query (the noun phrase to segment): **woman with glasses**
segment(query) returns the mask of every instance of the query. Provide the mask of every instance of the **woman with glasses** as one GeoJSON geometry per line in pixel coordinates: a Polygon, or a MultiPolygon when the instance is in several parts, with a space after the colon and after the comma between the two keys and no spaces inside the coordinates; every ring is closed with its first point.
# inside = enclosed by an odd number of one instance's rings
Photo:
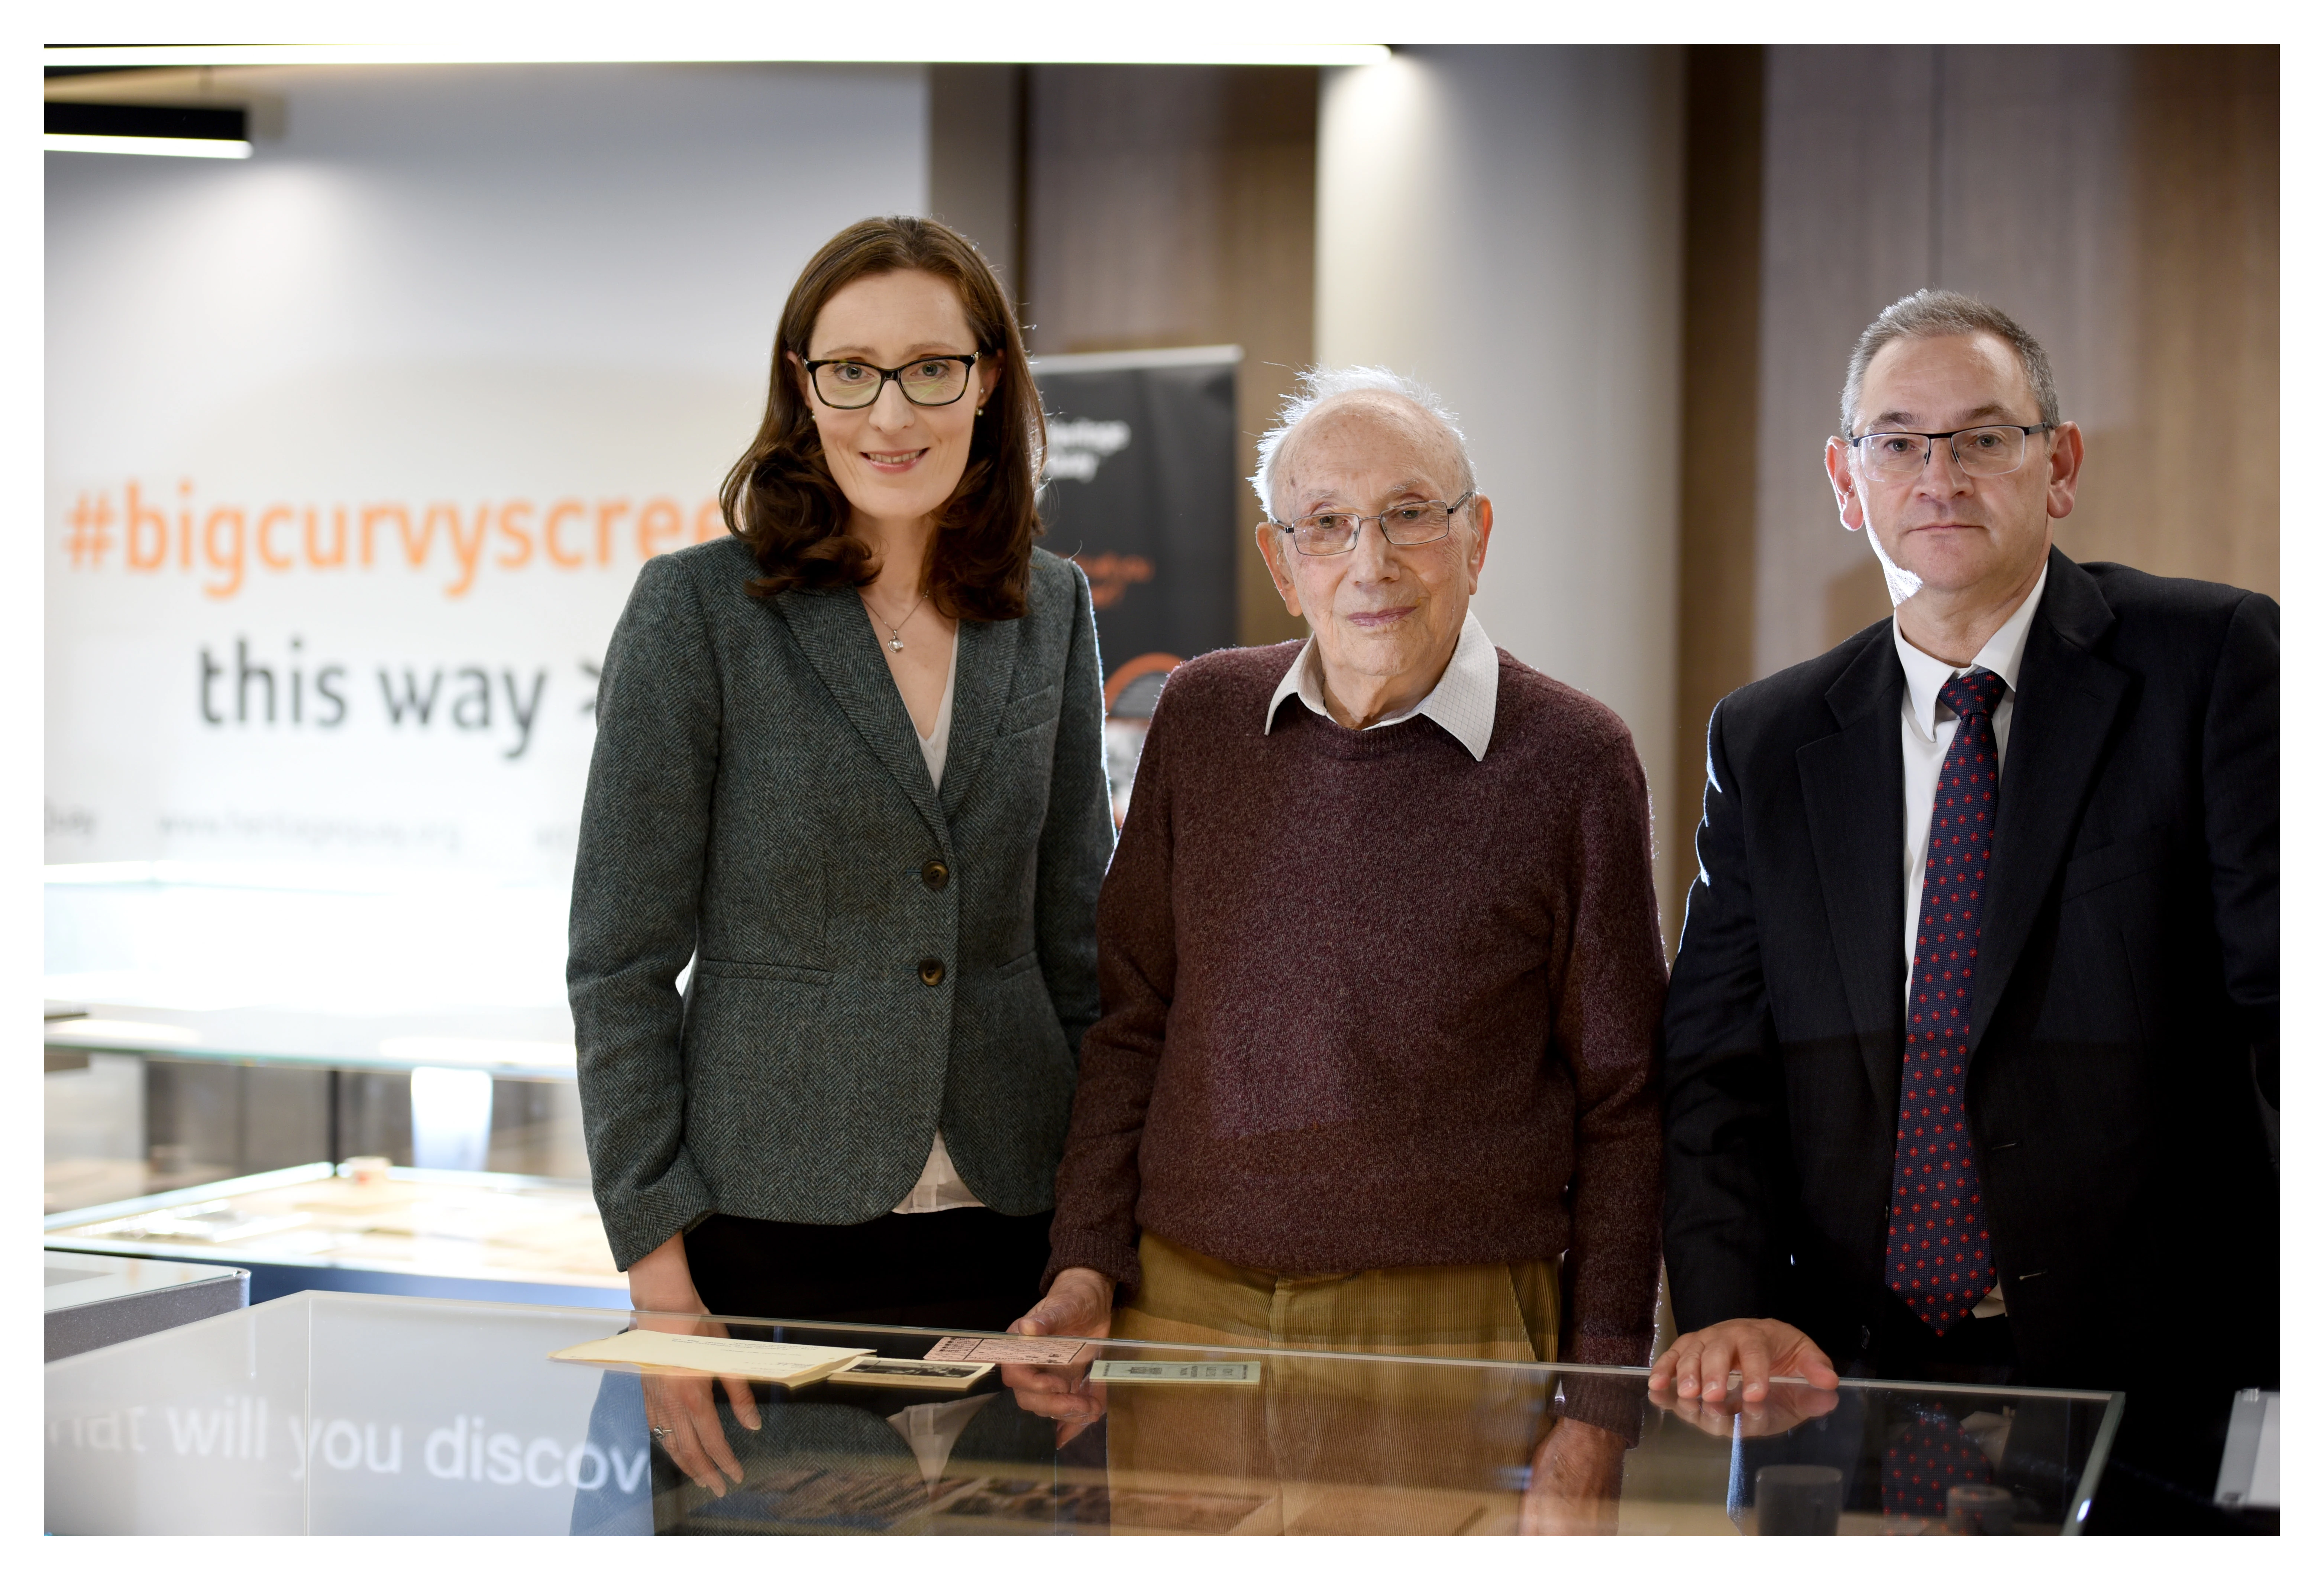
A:
{"type": "MultiPolygon", "coordinates": [[[[974,246],[937,222],[894,217],[853,225],[822,247],[793,287],[780,319],[763,423],[721,491],[731,537],[652,559],[641,570],[604,661],[573,897],[568,978],[593,1183],[609,1242],[639,1309],[1001,1328],[1036,1299],[1081,1036],[1097,1015],[1093,913],[1113,836],[1103,759],[1102,684],[1089,585],[1076,565],[1034,547],[1043,419],[1009,300],[974,246]]],[[[655,1431],[686,1435],[686,1410],[655,1431]]],[[[692,1474],[700,1457],[664,1442],[692,1474]]]]}

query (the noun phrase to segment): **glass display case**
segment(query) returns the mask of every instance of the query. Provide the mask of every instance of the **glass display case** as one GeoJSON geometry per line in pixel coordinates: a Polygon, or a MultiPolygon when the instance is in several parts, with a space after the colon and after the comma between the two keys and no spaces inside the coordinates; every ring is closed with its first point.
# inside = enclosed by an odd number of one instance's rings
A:
{"type": "Polygon", "coordinates": [[[557,1010],[477,1009],[389,1015],[258,1008],[187,1011],[51,1001],[44,1009],[44,1210],[70,1210],[329,1159],[383,1154],[397,1164],[586,1180],[569,1017],[557,1010]]]}
{"type": "MultiPolygon", "coordinates": [[[[374,850],[374,859],[260,856],[254,846],[281,835],[254,827],[224,842],[245,852],[229,859],[215,831],[193,839],[212,853],[202,859],[72,860],[43,869],[44,1210],[62,1211],[325,1159],[382,1153],[396,1163],[578,1179],[586,1177],[564,971],[570,848],[374,850]]],[[[66,838],[64,846],[88,854],[88,840],[66,838]]]]}
{"type": "Polygon", "coordinates": [[[113,1255],[87,1255],[50,1250],[43,1254],[44,1360],[54,1360],[246,1306],[249,1273],[236,1267],[113,1255]]]}
{"type": "Polygon", "coordinates": [[[335,1166],[319,1162],[50,1215],[43,1220],[44,1245],[58,1251],[229,1262],[251,1270],[252,1300],[262,1302],[307,1288],[618,1308],[627,1306],[626,1281],[614,1265],[586,1182],[491,1173],[387,1167],[374,1158],[335,1166]]]}
{"type": "Polygon", "coordinates": [[[2123,1402],[2120,1394],[1849,1382],[1829,1392],[1792,1385],[1741,1417],[1648,1394],[1638,1370],[1111,1343],[1028,1362],[984,1336],[801,1322],[722,1321],[724,1337],[957,1366],[890,1364],[803,1382],[714,1384],[706,1373],[550,1356],[629,1331],[701,1330],[684,1320],[607,1311],[309,1292],[49,1364],[45,1380],[46,1529],[60,1533],[1468,1534],[1609,1530],[1622,1534],[2076,1534],[2086,1515],[2123,1402]],[[1616,1502],[1571,1497],[1535,1467],[1569,1419],[1634,1433],[1616,1502]],[[690,1478],[653,1434],[690,1410],[715,1418],[724,1469],[690,1478]]]}

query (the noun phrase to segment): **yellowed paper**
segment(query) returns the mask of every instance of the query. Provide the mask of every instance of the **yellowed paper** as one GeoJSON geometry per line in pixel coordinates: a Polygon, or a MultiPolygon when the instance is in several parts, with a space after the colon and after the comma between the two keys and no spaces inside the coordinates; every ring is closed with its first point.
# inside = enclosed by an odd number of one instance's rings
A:
{"type": "Polygon", "coordinates": [[[584,1363],[632,1364],[650,1370],[695,1372],[796,1385],[818,1379],[872,1352],[870,1348],[839,1348],[632,1329],[612,1337],[568,1347],[551,1354],[550,1359],[584,1363]]]}

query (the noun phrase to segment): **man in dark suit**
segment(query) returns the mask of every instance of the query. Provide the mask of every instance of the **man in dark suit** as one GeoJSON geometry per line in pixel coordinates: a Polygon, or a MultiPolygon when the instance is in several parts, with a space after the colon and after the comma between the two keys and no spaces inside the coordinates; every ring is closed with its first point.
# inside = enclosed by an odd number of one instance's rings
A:
{"type": "Polygon", "coordinates": [[[1734,692],[1712,713],[1699,862],[1665,1010],[1666,1260],[1680,1338],[1655,1365],[1654,1385],[1702,1402],[1768,1401],[1771,1374],[1831,1388],[1837,1374],[2122,1389],[2139,1405],[2169,1392],[2276,1384],[2278,1191],[2269,1138],[2277,1067],[2278,606],[2262,594],[2069,559],[2051,544],[2051,522],[2071,510],[2084,449],[2037,344],[2002,312],[1957,295],[1923,290],[1883,312],[1858,341],[1826,461],[1842,520],[1880,556],[1897,612],[1819,657],[1734,692]]]}

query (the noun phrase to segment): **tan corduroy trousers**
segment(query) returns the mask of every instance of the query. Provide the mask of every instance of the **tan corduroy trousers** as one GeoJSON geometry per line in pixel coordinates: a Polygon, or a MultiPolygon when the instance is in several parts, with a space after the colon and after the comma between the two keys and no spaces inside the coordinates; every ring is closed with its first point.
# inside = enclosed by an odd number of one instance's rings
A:
{"type": "MultiPolygon", "coordinates": [[[[1108,1388],[1108,1466],[1118,1517],[1151,1503],[1158,1511],[1180,1499],[1228,1500],[1244,1533],[1329,1530],[1429,1534],[1495,1529],[1514,1522],[1518,1471],[1547,1423],[1548,1373],[1453,1365],[1402,1366],[1276,1354],[1262,1356],[1259,1386],[1132,1383],[1108,1388]]],[[[1556,1268],[1546,1262],[1377,1269],[1323,1275],[1283,1274],[1227,1264],[1148,1231],[1140,1244],[1141,1287],[1115,1318],[1114,1337],[1176,1346],[1531,1362],[1554,1359],[1558,1313],[1556,1268]]]]}

